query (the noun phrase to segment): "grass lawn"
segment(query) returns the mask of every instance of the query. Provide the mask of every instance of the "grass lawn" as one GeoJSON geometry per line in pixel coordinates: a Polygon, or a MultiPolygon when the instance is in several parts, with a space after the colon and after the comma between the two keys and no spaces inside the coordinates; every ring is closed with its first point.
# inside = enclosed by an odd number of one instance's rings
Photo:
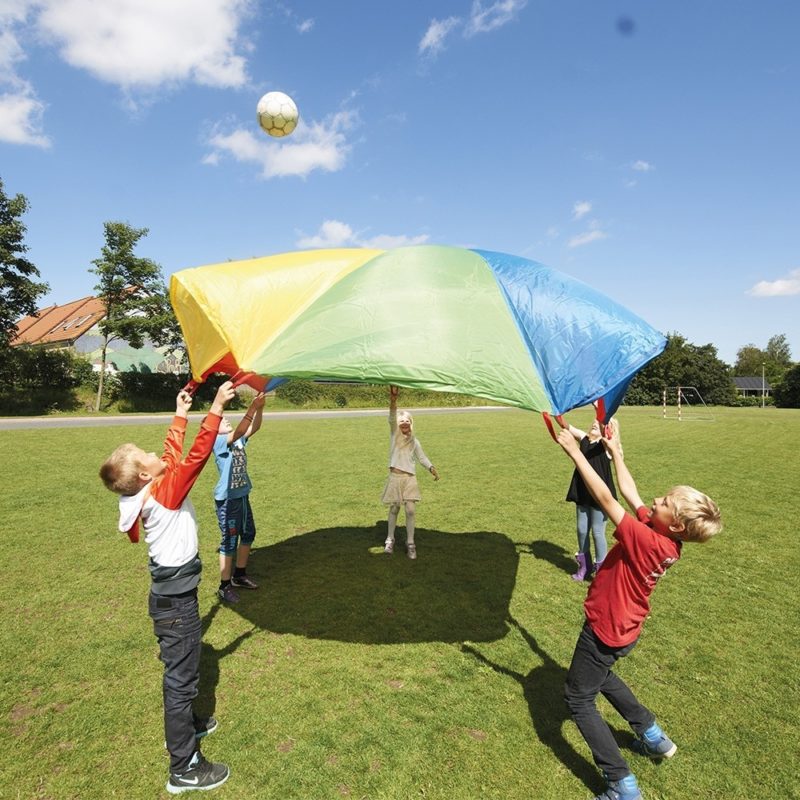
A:
{"type": "MultiPolygon", "coordinates": [[[[386,520],[379,499],[385,475],[389,428],[383,418],[269,420],[248,449],[258,533],[249,571],[262,585],[234,607],[219,607],[215,592],[217,531],[211,492],[216,471],[210,463],[192,493],[199,519],[204,573],[199,599],[206,626],[198,710],[215,713],[221,726],[203,745],[206,756],[231,765],[231,779],[210,796],[221,798],[421,800],[557,800],[590,798],[604,785],[561,699],[564,677],[580,627],[585,586],[571,581],[575,507],[563,501],[572,467],[535,416],[524,412],[416,415],[416,432],[443,477],[437,485],[420,470],[423,499],[417,512],[419,560],[381,554],[386,520]]],[[[675,759],[660,765],[629,756],[647,800],[797,798],[797,709],[800,705],[797,590],[800,559],[795,525],[800,411],[716,408],[714,422],[661,420],[659,408],[624,408],[619,415],[626,458],[646,500],[679,482],[695,485],[719,501],[726,529],[716,542],[685,546],[683,558],[658,586],[642,639],[618,669],[680,747],[675,759]]],[[[0,515],[2,702],[0,798],[166,798],[168,757],[163,747],[160,664],[146,606],[149,581],[145,546],[116,533],[116,500],[97,479],[97,467],[117,444],[130,440],[159,451],[164,425],[1,432],[0,515]]],[[[620,718],[600,701],[623,746],[633,738],[620,718]]],[[[590,414],[574,413],[570,420],[586,427],[590,414]]]]}

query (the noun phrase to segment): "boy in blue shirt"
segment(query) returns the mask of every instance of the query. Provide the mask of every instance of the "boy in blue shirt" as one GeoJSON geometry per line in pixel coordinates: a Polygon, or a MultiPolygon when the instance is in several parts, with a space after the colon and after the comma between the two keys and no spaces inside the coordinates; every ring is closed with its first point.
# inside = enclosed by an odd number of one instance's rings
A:
{"type": "Polygon", "coordinates": [[[217,595],[223,602],[234,603],[239,602],[239,596],[234,587],[254,590],[259,587],[246,573],[247,563],[256,532],[249,496],[252,486],[247,470],[247,460],[245,448],[249,440],[261,427],[265,397],[264,393],[257,393],[245,415],[234,430],[227,418],[222,419],[213,449],[215,460],[220,476],[214,491],[217,517],[221,533],[220,556],[220,566],[221,580],[217,595]]]}

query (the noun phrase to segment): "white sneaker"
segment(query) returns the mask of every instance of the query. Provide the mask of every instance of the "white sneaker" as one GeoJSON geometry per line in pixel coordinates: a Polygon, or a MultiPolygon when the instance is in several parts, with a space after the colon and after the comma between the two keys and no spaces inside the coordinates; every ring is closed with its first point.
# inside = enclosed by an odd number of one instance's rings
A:
{"type": "Polygon", "coordinates": [[[407,554],[409,559],[415,560],[417,557],[416,545],[412,543],[407,545],[407,554]]]}
{"type": "Polygon", "coordinates": [[[389,540],[387,539],[385,543],[384,550],[384,554],[393,554],[394,548],[394,540],[389,540]]]}

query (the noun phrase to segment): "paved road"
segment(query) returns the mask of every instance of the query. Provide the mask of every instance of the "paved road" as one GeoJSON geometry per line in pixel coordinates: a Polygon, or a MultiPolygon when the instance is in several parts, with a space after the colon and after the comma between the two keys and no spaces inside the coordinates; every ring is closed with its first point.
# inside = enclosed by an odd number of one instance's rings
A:
{"type": "MultiPolygon", "coordinates": [[[[141,414],[124,416],[72,417],[10,417],[0,418],[0,430],[13,430],[37,428],[65,428],[140,425],[160,423],[167,424],[172,418],[172,414],[141,414]]],[[[280,411],[271,411],[267,408],[265,416],[268,421],[308,419],[323,419],[343,417],[384,416],[388,413],[385,409],[339,410],[280,411]]],[[[516,410],[505,406],[472,406],[468,407],[438,408],[422,408],[410,409],[415,415],[472,413],[487,412],[505,412],[516,410]]],[[[201,420],[204,413],[194,413],[189,415],[191,419],[201,420]]],[[[232,412],[233,417],[239,412],[232,412]]]]}

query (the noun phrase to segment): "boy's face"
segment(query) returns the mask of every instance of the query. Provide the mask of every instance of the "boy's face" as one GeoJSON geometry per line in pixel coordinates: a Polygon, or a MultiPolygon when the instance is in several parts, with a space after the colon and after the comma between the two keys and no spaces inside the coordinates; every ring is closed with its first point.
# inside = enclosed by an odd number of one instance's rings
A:
{"type": "Polygon", "coordinates": [[[226,435],[233,431],[233,427],[230,422],[225,416],[221,420],[219,428],[219,433],[226,435]]]}
{"type": "Polygon", "coordinates": [[[674,501],[670,493],[664,496],[655,498],[651,507],[651,522],[654,528],[659,532],[672,538],[680,538],[678,534],[684,530],[684,526],[678,519],[676,515],[674,501]]]}
{"type": "Polygon", "coordinates": [[[142,450],[138,450],[135,455],[139,466],[140,477],[148,476],[153,479],[157,478],[165,471],[166,467],[165,463],[153,452],[147,453],[142,450]]]}

